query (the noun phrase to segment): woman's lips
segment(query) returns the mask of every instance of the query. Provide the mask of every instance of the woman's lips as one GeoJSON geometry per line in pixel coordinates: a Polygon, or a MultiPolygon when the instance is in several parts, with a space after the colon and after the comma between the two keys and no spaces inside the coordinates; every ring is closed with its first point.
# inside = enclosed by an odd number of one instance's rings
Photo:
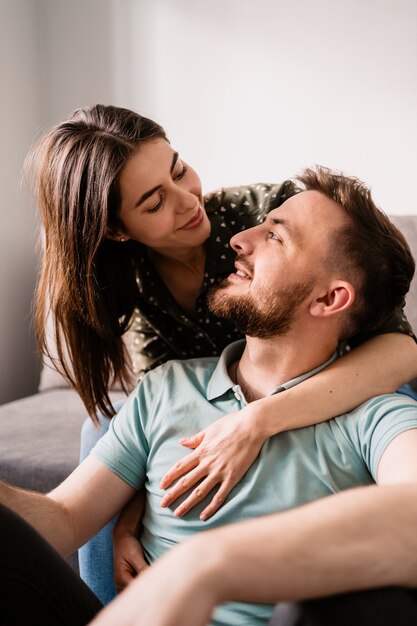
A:
{"type": "Polygon", "coordinates": [[[197,228],[202,222],[204,218],[204,214],[201,208],[199,207],[195,216],[190,220],[183,226],[178,229],[181,230],[189,230],[195,228],[197,228]]]}

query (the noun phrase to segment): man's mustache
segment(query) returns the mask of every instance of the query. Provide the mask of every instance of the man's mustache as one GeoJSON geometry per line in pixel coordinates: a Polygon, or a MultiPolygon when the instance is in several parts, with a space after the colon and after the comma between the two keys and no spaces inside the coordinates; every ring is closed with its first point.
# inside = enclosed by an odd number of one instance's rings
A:
{"type": "Polygon", "coordinates": [[[254,268],[253,264],[249,261],[246,255],[242,254],[238,254],[235,260],[235,262],[237,262],[245,268],[251,276],[253,276],[254,268]]]}

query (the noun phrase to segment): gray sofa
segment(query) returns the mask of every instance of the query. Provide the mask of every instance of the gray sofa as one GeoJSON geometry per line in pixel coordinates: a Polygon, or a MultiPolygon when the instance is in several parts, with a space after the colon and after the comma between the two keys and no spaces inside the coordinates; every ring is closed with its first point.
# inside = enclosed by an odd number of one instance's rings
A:
{"type": "MultiPolygon", "coordinates": [[[[79,452],[79,436],[81,425],[85,417],[85,411],[76,393],[66,387],[62,379],[45,370],[41,382],[41,389],[38,394],[0,406],[0,478],[20,486],[44,492],[52,489],[64,479],[77,465],[79,452]]],[[[391,219],[402,230],[412,249],[415,258],[417,259],[417,216],[396,216],[391,219]]],[[[417,330],[417,277],[415,277],[407,300],[406,313],[414,329],[417,330]]],[[[114,400],[124,396],[119,392],[113,392],[114,400]]]]}

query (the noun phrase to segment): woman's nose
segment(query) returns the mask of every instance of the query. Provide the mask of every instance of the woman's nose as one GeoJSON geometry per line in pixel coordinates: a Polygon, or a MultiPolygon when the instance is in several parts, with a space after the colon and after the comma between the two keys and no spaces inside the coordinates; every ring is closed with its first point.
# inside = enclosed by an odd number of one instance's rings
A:
{"type": "Polygon", "coordinates": [[[178,189],[176,195],[176,211],[179,213],[185,213],[190,210],[195,209],[199,201],[197,197],[192,192],[181,189],[178,189]]]}

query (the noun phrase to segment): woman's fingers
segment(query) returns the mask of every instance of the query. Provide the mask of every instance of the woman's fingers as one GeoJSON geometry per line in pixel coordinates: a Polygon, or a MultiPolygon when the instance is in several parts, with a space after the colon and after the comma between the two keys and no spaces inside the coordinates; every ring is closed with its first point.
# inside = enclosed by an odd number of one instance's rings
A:
{"type": "Polygon", "coordinates": [[[169,506],[179,497],[191,488],[200,480],[206,475],[206,470],[199,466],[191,471],[185,476],[179,480],[177,484],[164,496],[161,502],[161,507],[165,507],[169,506]]]}
{"type": "Polygon", "coordinates": [[[185,447],[194,448],[198,447],[204,438],[205,434],[205,431],[202,431],[190,437],[180,439],[180,444],[185,447]]]}
{"type": "Polygon", "coordinates": [[[199,457],[195,453],[191,453],[179,461],[165,474],[161,480],[160,485],[160,489],[166,489],[177,479],[185,473],[189,472],[198,466],[199,462],[199,457]]]}
{"type": "Polygon", "coordinates": [[[214,422],[204,430],[192,436],[181,439],[181,444],[194,449],[190,454],[182,459],[171,468],[163,478],[161,482],[161,488],[165,489],[171,486],[175,480],[179,479],[162,500],[162,506],[170,506],[177,498],[193,488],[192,492],[183,503],[179,504],[174,513],[179,516],[184,515],[209,494],[210,490],[219,485],[218,491],[202,514],[202,519],[208,519],[221,507],[230,492],[248,470],[257,457],[264,442],[265,438],[257,433],[250,419],[242,419],[242,412],[249,410],[245,408],[241,412],[227,415],[214,422]]]}
{"type": "Polygon", "coordinates": [[[174,516],[180,517],[184,516],[192,508],[207,496],[210,492],[218,483],[218,479],[209,476],[199,484],[188,497],[174,512],[174,516]]]}
{"type": "Polygon", "coordinates": [[[204,509],[200,515],[200,520],[205,521],[211,517],[222,506],[233,487],[235,485],[224,481],[208,506],[204,509]]]}

